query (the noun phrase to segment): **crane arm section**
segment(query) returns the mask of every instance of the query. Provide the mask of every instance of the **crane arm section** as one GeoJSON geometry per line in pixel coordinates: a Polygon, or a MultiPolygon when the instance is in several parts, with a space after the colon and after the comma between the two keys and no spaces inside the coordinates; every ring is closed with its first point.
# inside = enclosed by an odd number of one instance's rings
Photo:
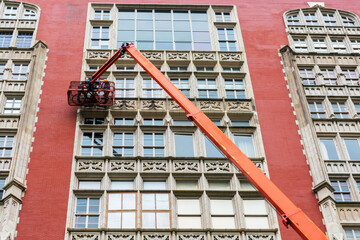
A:
{"type": "Polygon", "coordinates": [[[243,174],[275,208],[281,215],[286,226],[289,225],[304,239],[321,240],[329,240],[325,234],[317,227],[303,211],[296,206],[243,152],[198,108],[179,90],[145,57],[141,53],[133,44],[126,44],[122,46],[126,51],[136,62],[140,64],[145,71],[168,93],[187,114],[188,119],[192,120],[217,147],[243,174]]]}

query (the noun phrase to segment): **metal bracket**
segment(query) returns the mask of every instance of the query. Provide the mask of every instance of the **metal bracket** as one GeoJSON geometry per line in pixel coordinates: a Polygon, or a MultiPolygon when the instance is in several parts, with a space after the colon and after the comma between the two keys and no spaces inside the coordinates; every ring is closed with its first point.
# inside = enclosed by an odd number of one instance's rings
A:
{"type": "Polygon", "coordinates": [[[193,121],[193,117],[197,114],[201,113],[201,110],[198,111],[194,113],[188,114],[186,116],[188,120],[193,121]]]}
{"type": "Polygon", "coordinates": [[[299,208],[297,208],[297,209],[291,212],[286,214],[282,214],[281,216],[283,224],[288,228],[289,223],[290,225],[290,221],[289,217],[296,214],[297,213],[303,211],[299,208]]]}

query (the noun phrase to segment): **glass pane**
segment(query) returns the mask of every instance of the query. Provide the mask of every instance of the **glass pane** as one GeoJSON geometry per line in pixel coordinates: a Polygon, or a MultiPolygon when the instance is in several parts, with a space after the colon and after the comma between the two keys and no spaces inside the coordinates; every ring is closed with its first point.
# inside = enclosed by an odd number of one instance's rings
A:
{"type": "Polygon", "coordinates": [[[179,190],[184,190],[188,189],[189,190],[196,190],[197,188],[197,181],[176,181],[176,188],[179,190]]]}
{"type": "Polygon", "coordinates": [[[166,188],[166,182],[164,181],[144,181],[144,190],[165,190],[166,188]]]}
{"type": "Polygon", "coordinates": [[[169,195],[167,194],[156,194],[156,209],[159,210],[169,210],[169,195]]]}
{"type": "Polygon", "coordinates": [[[199,199],[179,199],[177,200],[178,210],[178,214],[184,214],[193,215],[200,214],[200,208],[199,199]]]}
{"type": "Polygon", "coordinates": [[[142,194],[142,209],[145,210],[155,210],[155,195],[153,194],[142,194]]]}
{"type": "Polygon", "coordinates": [[[334,142],[334,140],[332,139],[320,139],[320,146],[321,154],[325,161],[326,160],[338,160],[338,156],[334,142]]]}
{"type": "Polygon", "coordinates": [[[251,157],[256,157],[253,144],[252,136],[234,136],[235,140],[235,144],[239,147],[241,151],[243,151],[246,156],[251,157]]]}
{"type": "Polygon", "coordinates": [[[214,190],[229,190],[230,188],[230,182],[228,181],[209,181],[209,189],[214,190]]]}
{"type": "Polygon", "coordinates": [[[170,226],[170,222],[169,213],[157,213],[157,228],[169,228],[170,226]]]}
{"type": "Polygon", "coordinates": [[[178,227],[181,228],[189,228],[187,229],[196,228],[201,228],[201,218],[199,217],[178,217],[178,227]]]}
{"type": "MultiPolygon", "coordinates": [[[[174,37],[175,41],[191,41],[191,33],[187,31],[183,31],[181,32],[174,32],[174,37]]],[[[189,44],[191,44],[190,42],[189,44]]]]}
{"type": "Polygon", "coordinates": [[[98,181],[79,181],[79,189],[100,189],[100,183],[102,182],[98,181]]]}
{"type": "Polygon", "coordinates": [[[155,213],[153,213],[143,212],[142,215],[142,227],[145,228],[155,228],[155,213]]]}
{"type": "Polygon", "coordinates": [[[220,200],[212,199],[210,200],[211,206],[211,214],[214,215],[230,215],[234,214],[233,206],[232,204],[232,200],[220,200]]]}
{"type": "Polygon", "coordinates": [[[127,210],[136,209],[136,194],[134,193],[123,193],[123,210],[127,210]]]}
{"type": "Polygon", "coordinates": [[[205,140],[206,152],[206,156],[209,157],[224,157],[223,155],[215,146],[206,136],[204,136],[205,140]]]}
{"type": "Polygon", "coordinates": [[[125,228],[135,228],[136,222],[136,216],[135,212],[123,212],[123,218],[122,227],[125,228]]]}
{"type": "Polygon", "coordinates": [[[248,228],[261,229],[265,229],[269,228],[268,220],[267,217],[246,217],[245,219],[246,227],[248,228]]]}
{"type": "Polygon", "coordinates": [[[134,182],[132,181],[111,181],[111,189],[115,189],[128,190],[134,189],[134,182]]]}
{"type": "Polygon", "coordinates": [[[121,227],[120,223],[121,225],[121,213],[108,213],[108,222],[107,224],[108,228],[119,228],[121,227]]]}
{"type": "Polygon", "coordinates": [[[108,205],[108,210],[121,210],[121,198],[122,198],[121,194],[109,194],[108,205]]]}
{"type": "Polygon", "coordinates": [[[192,157],[194,156],[193,141],[193,136],[189,134],[175,134],[175,145],[176,157],[192,157]]]}
{"type": "Polygon", "coordinates": [[[266,215],[267,213],[265,204],[265,200],[243,200],[244,208],[244,214],[259,215],[266,215]]]}
{"type": "Polygon", "coordinates": [[[360,158],[360,147],[359,143],[357,139],[345,139],[345,141],[346,147],[351,161],[352,160],[359,160],[360,158]]]}
{"type": "Polygon", "coordinates": [[[235,227],[235,222],[234,217],[212,217],[212,224],[213,228],[231,229],[234,229],[235,227]]]}

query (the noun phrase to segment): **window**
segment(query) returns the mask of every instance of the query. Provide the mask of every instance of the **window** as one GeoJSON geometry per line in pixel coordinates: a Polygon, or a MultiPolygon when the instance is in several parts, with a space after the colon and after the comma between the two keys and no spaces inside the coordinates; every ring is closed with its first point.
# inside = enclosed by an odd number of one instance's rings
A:
{"type": "Polygon", "coordinates": [[[223,72],[240,72],[240,68],[236,67],[223,67],[223,72]]]}
{"type": "Polygon", "coordinates": [[[228,181],[218,181],[210,180],[208,181],[209,189],[212,190],[230,190],[230,182],[228,181]]]}
{"type": "Polygon", "coordinates": [[[323,13],[323,17],[325,25],[328,26],[335,26],[337,25],[335,17],[333,13],[323,13]]]}
{"type": "Polygon", "coordinates": [[[229,28],[218,28],[218,35],[219,41],[220,51],[236,51],[236,42],[234,34],[234,30],[229,28]]]}
{"type": "Polygon", "coordinates": [[[163,91],[156,81],[150,78],[144,78],[143,81],[143,97],[146,98],[161,98],[163,95],[163,91]]]}
{"type": "Polygon", "coordinates": [[[342,69],[342,71],[345,76],[346,80],[346,84],[351,86],[352,85],[359,85],[359,76],[355,69],[342,69]]]}
{"type": "Polygon", "coordinates": [[[298,25],[300,24],[298,15],[296,14],[291,14],[293,15],[289,15],[287,18],[288,25],[298,25]]]}
{"type": "Polygon", "coordinates": [[[213,72],[214,71],[214,67],[196,67],[196,70],[199,72],[213,72]]]}
{"type": "Polygon", "coordinates": [[[307,52],[308,50],[306,40],[305,38],[293,38],[294,46],[295,51],[300,52],[307,52]]]}
{"type": "Polygon", "coordinates": [[[4,136],[0,136],[0,157],[11,157],[12,153],[12,149],[14,140],[14,136],[6,136],[2,135],[4,136]]]}
{"type": "Polygon", "coordinates": [[[115,83],[115,94],[117,98],[122,98],[135,97],[135,82],[134,78],[116,78],[115,83]]]}
{"type": "Polygon", "coordinates": [[[24,19],[35,19],[36,17],[36,11],[34,10],[29,9],[25,9],[24,14],[24,19]]]}
{"type": "Polygon", "coordinates": [[[113,190],[133,190],[134,188],[134,181],[124,181],[112,180],[111,183],[111,187],[109,187],[113,190]]]}
{"type": "Polygon", "coordinates": [[[109,45],[109,27],[101,26],[93,26],[92,33],[91,43],[91,47],[94,49],[108,49],[109,45]]]}
{"type": "Polygon", "coordinates": [[[331,103],[331,104],[334,114],[334,116],[337,118],[349,118],[349,114],[345,103],[339,102],[335,102],[331,103]]]}
{"type": "Polygon", "coordinates": [[[311,102],[307,103],[309,104],[310,113],[312,118],[325,118],[326,116],[324,108],[322,102],[311,102]]]}
{"type": "Polygon", "coordinates": [[[192,157],[194,156],[193,139],[193,135],[191,134],[175,134],[175,156],[178,157],[192,157]]]}
{"type": "Polygon", "coordinates": [[[16,6],[8,6],[5,8],[4,17],[5,18],[15,19],[17,14],[18,7],[16,6]]]}
{"type": "Polygon", "coordinates": [[[331,39],[332,44],[334,51],[334,52],[341,53],[345,53],[347,52],[346,47],[344,43],[343,39],[331,39]]]}
{"type": "Polygon", "coordinates": [[[116,70],[119,71],[133,71],[135,70],[135,66],[133,65],[129,66],[131,65],[126,66],[125,64],[125,66],[119,65],[121,66],[116,66],[116,70]]]}
{"type": "Polygon", "coordinates": [[[114,120],[114,124],[117,125],[134,125],[134,119],[132,118],[115,118],[114,120]]]}
{"type": "Polygon", "coordinates": [[[22,101],[22,97],[7,97],[5,102],[4,111],[3,113],[6,114],[20,114],[21,105],[22,101]]]}
{"type": "Polygon", "coordinates": [[[109,20],[110,18],[110,10],[95,10],[94,19],[97,20],[109,20]]]}
{"type": "Polygon", "coordinates": [[[198,181],[189,181],[177,180],[176,183],[176,189],[179,190],[197,190],[198,188],[198,181]]]}
{"type": "Polygon", "coordinates": [[[75,219],[75,228],[98,228],[99,222],[99,214],[100,210],[99,206],[100,200],[99,198],[77,198],[76,204],[75,219]]]}
{"type": "Polygon", "coordinates": [[[331,186],[335,189],[334,194],[335,200],[339,202],[347,202],[351,201],[351,198],[349,189],[346,181],[342,180],[332,180],[331,182],[331,186]]]}
{"type": "Polygon", "coordinates": [[[170,81],[185,95],[188,99],[190,96],[190,89],[189,80],[185,78],[170,78],[170,81]]]}
{"type": "Polygon", "coordinates": [[[233,205],[232,200],[218,199],[210,199],[212,228],[230,229],[234,229],[235,227],[235,218],[233,205]]]}
{"type": "Polygon", "coordinates": [[[252,191],[256,191],[256,188],[247,180],[245,180],[241,179],[240,182],[240,186],[241,190],[252,191]]]}
{"type": "Polygon", "coordinates": [[[12,74],[12,80],[14,80],[25,81],[27,78],[28,68],[28,64],[15,64],[13,65],[12,74]]]}
{"type": "Polygon", "coordinates": [[[351,46],[354,52],[359,53],[360,53],[360,39],[352,39],[350,40],[351,46]]]}
{"type": "Polygon", "coordinates": [[[144,118],[143,121],[143,125],[149,125],[162,126],[163,124],[163,119],[161,118],[144,118]]]}
{"type": "Polygon", "coordinates": [[[360,240],[360,229],[352,229],[346,228],[348,229],[345,229],[346,240],[360,240]]]}
{"type": "Polygon", "coordinates": [[[320,138],[320,148],[321,154],[324,160],[338,160],[338,154],[334,143],[334,139],[332,139],[320,138]]]}
{"type": "Polygon", "coordinates": [[[84,156],[102,156],[103,152],[103,133],[97,132],[84,132],[83,134],[81,150],[81,155],[84,156]]]}
{"type": "Polygon", "coordinates": [[[107,228],[124,228],[128,229],[129,228],[133,229],[136,228],[136,193],[108,193],[107,218],[107,228]]]}
{"type": "Polygon", "coordinates": [[[325,41],[325,39],[323,38],[314,38],[312,39],[315,51],[321,53],[326,53],[327,51],[327,47],[325,41]]]}
{"type": "Polygon", "coordinates": [[[32,32],[19,32],[17,39],[16,46],[18,48],[29,48],[31,47],[31,43],[33,34],[32,32]]]}
{"type": "Polygon", "coordinates": [[[300,76],[302,80],[302,84],[305,85],[314,85],[316,84],[315,80],[315,76],[313,70],[314,69],[308,68],[300,68],[299,70],[300,76]]]}
{"type": "Polygon", "coordinates": [[[234,142],[245,155],[250,158],[252,157],[256,157],[252,136],[235,135],[234,138],[234,142]]]}
{"type": "Polygon", "coordinates": [[[5,186],[6,178],[0,178],[0,200],[3,198],[4,194],[5,191],[4,191],[3,187],[5,186]]]}
{"type": "Polygon", "coordinates": [[[177,216],[178,228],[201,228],[201,219],[200,200],[198,199],[177,199],[177,216]]]}
{"type": "Polygon", "coordinates": [[[147,157],[163,157],[164,155],[164,137],[163,133],[144,133],[144,145],[143,143],[144,151],[144,156],[147,157]]]}
{"type": "Polygon", "coordinates": [[[11,42],[12,36],[12,32],[6,32],[2,31],[1,33],[0,31],[0,46],[1,48],[5,48],[9,47],[11,42]]]}
{"type": "Polygon", "coordinates": [[[79,187],[77,188],[82,189],[100,189],[101,183],[101,181],[90,181],[80,180],[79,183],[79,187]]]}
{"type": "Polygon", "coordinates": [[[185,72],[187,71],[187,67],[171,67],[170,65],[170,71],[174,71],[185,72]]]}
{"type": "Polygon", "coordinates": [[[176,126],[194,126],[193,122],[188,120],[178,120],[174,119],[173,121],[173,125],[176,126]]]}
{"type": "Polygon", "coordinates": [[[264,229],[269,228],[269,226],[266,207],[265,200],[243,200],[244,210],[245,219],[246,227],[249,228],[264,229]]]}
{"type": "Polygon", "coordinates": [[[114,133],[113,140],[113,156],[120,156],[125,157],[134,156],[134,134],[132,133],[114,133]]]}
{"type": "Polygon", "coordinates": [[[318,25],[318,21],[315,13],[304,13],[306,24],[307,25],[318,25]]]}
{"type": "Polygon", "coordinates": [[[226,98],[233,99],[242,99],[246,98],[245,93],[245,88],[244,84],[243,79],[225,79],[225,84],[226,98]]]}
{"type": "Polygon", "coordinates": [[[355,26],[355,22],[352,18],[345,16],[341,16],[343,24],[345,25],[343,26],[355,26]]]}
{"type": "Polygon", "coordinates": [[[357,186],[359,193],[360,191],[360,181],[358,181],[360,180],[356,181],[357,186]]]}
{"type": "Polygon", "coordinates": [[[360,146],[359,139],[354,139],[346,138],[344,139],[348,155],[350,160],[360,160],[360,146]]]}
{"type": "Polygon", "coordinates": [[[359,115],[360,113],[360,102],[355,102],[354,104],[356,113],[359,115]]]}
{"type": "Polygon", "coordinates": [[[84,120],[84,124],[89,125],[103,125],[104,123],[104,118],[85,118],[84,120]]]}
{"type": "Polygon", "coordinates": [[[337,80],[336,76],[335,71],[334,69],[326,68],[321,68],[320,70],[323,76],[324,82],[327,85],[337,85],[337,80]]]}
{"type": "Polygon", "coordinates": [[[0,63],[0,80],[3,80],[3,76],[5,67],[6,64],[4,63],[0,63]]]}
{"type": "Polygon", "coordinates": [[[217,92],[216,80],[214,79],[199,79],[197,80],[198,84],[198,92],[199,98],[216,98],[218,97],[217,92]]]}
{"type": "Polygon", "coordinates": [[[146,190],[166,190],[166,181],[148,181],[146,179],[143,183],[143,189],[146,190]]]}
{"type": "Polygon", "coordinates": [[[96,71],[101,67],[98,65],[89,65],[88,70],[92,71],[96,71]]]}
{"type": "Polygon", "coordinates": [[[195,11],[153,10],[119,10],[118,19],[118,48],[124,42],[135,42],[135,44],[138,49],[175,50],[211,50],[210,38],[208,24],[208,18],[206,12],[195,11]]]}
{"type": "Polygon", "coordinates": [[[207,136],[204,135],[205,140],[205,144],[206,156],[209,157],[222,157],[220,158],[224,157],[222,153],[215,145],[215,144],[210,141],[207,136]]]}
{"type": "Polygon", "coordinates": [[[169,198],[170,198],[169,194],[165,193],[142,193],[141,196],[142,197],[141,202],[141,210],[142,228],[170,228],[170,202],[169,198]]]}
{"type": "Polygon", "coordinates": [[[231,120],[231,126],[236,127],[250,126],[250,122],[248,121],[243,121],[231,120]]]}
{"type": "Polygon", "coordinates": [[[231,22],[231,17],[229,12],[215,12],[216,20],[216,22],[231,22]]]}

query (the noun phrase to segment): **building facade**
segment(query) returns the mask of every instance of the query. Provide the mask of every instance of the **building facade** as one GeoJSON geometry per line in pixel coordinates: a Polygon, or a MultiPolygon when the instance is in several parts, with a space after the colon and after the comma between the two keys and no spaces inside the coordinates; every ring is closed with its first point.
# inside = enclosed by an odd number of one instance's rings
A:
{"type": "Polygon", "coordinates": [[[0,160],[0,184],[2,196],[0,207],[0,239],[139,240],[205,240],[300,239],[294,231],[285,227],[274,209],[237,169],[221,154],[199,129],[186,119],[185,113],[130,56],[125,55],[101,76],[115,83],[116,98],[114,106],[107,108],[69,107],[65,95],[70,81],[81,80],[92,74],[125,42],[131,42],[199,108],[299,207],[332,239],[360,239],[359,210],[360,155],[359,96],[360,3],[351,0],[310,3],[299,1],[211,1],[141,1],[116,3],[112,1],[55,1],[35,0],[31,3],[2,1],[0,5],[0,45],[1,95],[0,143],[3,154],[0,160]]]}

